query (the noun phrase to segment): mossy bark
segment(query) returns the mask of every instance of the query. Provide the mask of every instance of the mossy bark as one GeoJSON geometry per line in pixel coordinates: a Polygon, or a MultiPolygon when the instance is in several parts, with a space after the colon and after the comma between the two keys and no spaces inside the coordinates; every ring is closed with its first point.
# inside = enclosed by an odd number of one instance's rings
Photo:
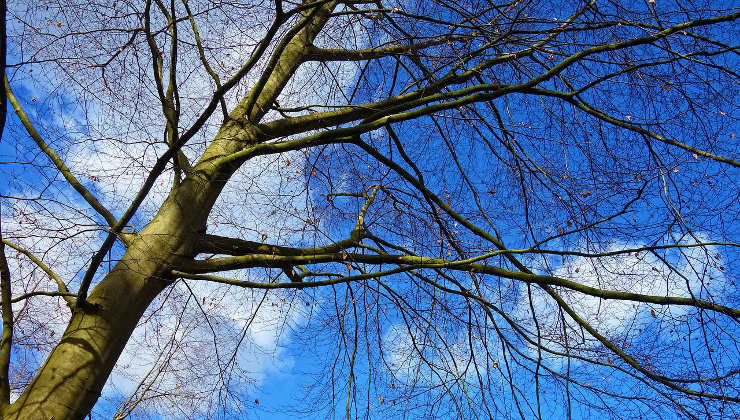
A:
{"type": "Polygon", "coordinates": [[[256,126],[292,76],[305,59],[313,40],[323,27],[336,3],[330,2],[304,16],[301,29],[288,41],[271,68],[263,86],[253,90],[231,113],[212,143],[187,177],[173,190],[152,221],[128,243],[128,248],[122,258],[91,292],[84,307],[76,309],[58,345],[52,350],[43,366],[16,402],[5,408],[2,419],[42,420],[81,419],[88,414],[96,402],[116,362],[142,315],[152,301],[171,281],[167,274],[180,262],[193,257],[195,245],[204,234],[208,215],[225,183],[242,162],[237,160],[223,165],[215,164],[218,160],[260,140],[256,126]],[[250,104],[252,109],[245,115],[250,104]]]}
{"type": "Polygon", "coordinates": [[[193,204],[195,199],[202,202],[205,197],[199,197],[198,186],[191,182],[172,193],[153,220],[137,237],[114,269],[94,288],[84,308],[76,308],[59,344],[55,347],[34,379],[17,401],[6,409],[3,419],[75,419],[84,417],[96,402],[111,371],[143,313],[152,300],[170,283],[167,274],[180,258],[191,255],[193,245],[205,226],[206,213],[193,204]]]}

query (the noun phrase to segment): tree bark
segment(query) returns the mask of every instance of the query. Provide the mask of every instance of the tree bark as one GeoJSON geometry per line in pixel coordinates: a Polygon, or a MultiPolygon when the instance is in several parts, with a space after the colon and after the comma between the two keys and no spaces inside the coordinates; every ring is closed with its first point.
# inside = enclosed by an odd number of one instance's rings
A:
{"type": "Polygon", "coordinates": [[[16,402],[9,407],[3,419],[82,419],[95,404],[111,371],[143,313],[155,297],[168,285],[170,280],[164,275],[178,259],[190,254],[195,239],[201,234],[208,212],[196,211],[188,199],[198,195],[194,182],[184,188],[176,190],[164,204],[154,219],[136,238],[114,269],[94,288],[85,307],[76,308],[59,344],[51,353],[35,378],[16,402]]]}
{"type": "Polygon", "coordinates": [[[64,419],[82,419],[94,406],[115,364],[143,313],[153,300],[172,280],[167,274],[184,259],[193,258],[195,247],[205,232],[208,215],[227,180],[243,162],[237,161],[221,165],[213,163],[219,158],[237,152],[246,145],[257,142],[255,126],[268,110],[297,69],[306,59],[309,47],[328,19],[336,2],[328,2],[310,14],[305,14],[300,29],[279,54],[263,86],[256,88],[235,108],[193,170],[171,193],[154,218],[130,243],[123,257],[93,290],[82,308],[76,308],[60,342],[52,351],[38,373],[20,397],[3,412],[3,419],[59,420],[64,419]]]}

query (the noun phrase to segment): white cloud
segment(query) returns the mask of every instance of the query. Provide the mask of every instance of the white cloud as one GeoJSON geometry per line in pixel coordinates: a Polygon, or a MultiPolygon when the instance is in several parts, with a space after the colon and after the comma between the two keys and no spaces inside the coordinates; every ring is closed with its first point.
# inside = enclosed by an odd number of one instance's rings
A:
{"type": "Polygon", "coordinates": [[[472,340],[468,334],[468,330],[463,327],[443,340],[433,328],[409,327],[404,323],[390,325],[382,338],[383,356],[392,377],[408,385],[417,384],[432,386],[441,382],[460,381],[471,383],[478,383],[478,375],[485,378],[489,373],[489,367],[496,368],[501,357],[500,343],[497,336],[481,337],[471,331],[472,340]]]}
{"type": "MultiPolygon", "coordinates": [[[[189,407],[195,412],[206,413],[214,397],[202,391],[219,386],[219,367],[214,353],[218,350],[222,362],[228,361],[245,328],[249,326],[232,368],[234,384],[258,386],[271,370],[287,370],[294,362],[281,350],[290,340],[289,330],[306,319],[303,310],[290,305],[289,293],[271,292],[259,310],[255,311],[262,294],[222,285],[192,282],[191,286],[207,315],[204,315],[181,283],[152,304],[122,354],[105,389],[104,396],[115,399],[132,392],[143,378],[154,378],[153,389],[170,393],[148,401],[147,409],[162,413],[181,413],[188,401],[202,401],[206,405],[189,407]]],[[[120,215],[134,197],[165,145],[161,142],[163,127],[155,91],[129,86],[124,72],[115,73],[115,65],[126,66],[123,58],[109,67],[108,91],[90,70],[82,69],[75,76],[97,80],[96,85],[60,88],[53,76],[46,80],[38,70],[31,86],[35,96],[42,98],[45,92],[53,92],[70,104],[84,103],[84,106],[61,106],[44,121],[56,131],[54,145],[73,172],[115,215],[120,215]]],[[[304,175],[304,160],[300,151],[258,158],[249,161],[228,182],[209,219],[209,232],[277,243],[302,240],[307,220],[313,217],[304,175]]],[[[17,211],[2,220],[7,238],[24,238],[20,241],[67,279],[75,278],[100,243],[100,233],[83,231],[91,221],[69,216],[64,226],[54,227],[54,217],[23,223],[29,211],[17,211]],[[54,229],[54,235],[35,234],[39,225],[54,229]]],[[[333,105],[346,102],[344,89],[356,76],[356,65],[349,63],[328,63],[329,73],[322,63],[305,63],[280,96],[280,106],[289,107],[308,104],[333,105]]],[[[260,38],[272,15],[247,11],[255,23],[247,33],[231,24],[235,36],[212,35],[209,42],[224,43],[224,39],[244,41],[248,44],[220,48],[219,72],[232,73],[227,69],[240,65],[250,48],[260,38]]],[[[48,298],[34,298],[22,309],[31,315],[19,320],[19,331],[25,331],[24,321],[43,327],[51,348],[56,342],[68,320],[68,309],[58,302],[56,310],[50,310],[48,298]]],[[[204,72],[197,57],[192,56],[192,70],[180,91],[185,111],[180,125],[188,126],[204,102],[202,93],[213,90],[211,79],[204,72]]],[[[56,286],[21,258],[10,258],[15,279],[25,282],[16,291],[56,286]]],[[[158,180],[138,213],[144,220],[153,214],[166,197],[172,184],[171,173],[165,172],[158,180]]],[[[217,110],[210,125],[184,149],[192,160],[199,155],[216,132],[221,113],[217,110]]],[[[352,27],[335,22],[319,43],[338,47],[337,40],[352,39],[339,35],[352,27]]],[[[226,98],[228,106],[234,105],[258,76],[260,65],[226,98]]],[[[35,359],[23,374],[27,378],[44,358],[31,347],[28,356],[35,359]]],[[[264,273],[244,273],[257,281],[264,281],[264,273]]],[[[221,17],[201,15],[203,19],[216,19],[220,25],[221,17]]],[[[276,118],[280,115],[271,111],[265,119],[276,118]]],[[[201,28],[201,34],[207,43],[207,32],[201,28]]],[[[51,212],[58,217],[62,212],[56,209],[51,212]]]]}
{"type": "MultiPolygon", "coordinates": [[[[711,295],[720,294],[725,284],[725,275],[716,265],[717,250],[715,246],[674,249],[664,254],[662,260],[650,252],[629,253],[595,258],[577,257],[556,268],[552,274],[594,288],[659,296],[689,297],[693,294],[696,298],[711,299],[711,295]],[[672,270],[666,265],[666,261],[677,270],[672,270]]],[[[668,307],[624,300],[607,300],[561,288],[555,288],[566,303],[584,320],[608,338],[623,343],[633,340],[655,319],[674,324],[690,311],[689,307],[675,305],[668,307]]],[[[599,342],[561,310],[553,299],[539,287],[532,286],[532,302],[541,331],[544,345],[556,351],[565,352],[565,338],[572,353],[586,352],[599,346],[599,342]],[[563,321],[567,326],[564,335],[563,321]]],[[[528,296],[522,294],[515,316],[516,320],[534,331],[534,324],[528,296]]],[[[613,242],[598,251],[609,252],[640,248],[645,245],[613,242]]],[[[683,239],[676,243],[689,244],[709,241],[704,235],[698,235],[695,239],[683,239]]],[[[555,365],[562,364],[558,357],[553,357],[555,365]]],[[[537,349],[529,348],[530,352],[535,353],[537,349]]]]}
{"type": "Polygon", "coordinates": [[[259,387],[270,371],[282,371],[291,368],[293,361],[283,350],[291,338],[287,332],[305,322],[305,314],[301,305],[291,301],[289,293],[270,293],[261,304],[264,292],[189,280],[190,290],[181,282],[152,304],[122,354],[104,391],[106,396],[134,394],[134,401],[148,385],[149,399],[138,408],[169,417],[176,414],[184,400],[198,400],[193,411],[206,415],[224,401],[217,401],[219,391],[227,388],[249,394],[254,388],[259,387]],[[134,392],[142,378],[147,378],[138,392],[134,392]],[[150,398],[157,395],[164,395],[159,398],[150,398]]]}

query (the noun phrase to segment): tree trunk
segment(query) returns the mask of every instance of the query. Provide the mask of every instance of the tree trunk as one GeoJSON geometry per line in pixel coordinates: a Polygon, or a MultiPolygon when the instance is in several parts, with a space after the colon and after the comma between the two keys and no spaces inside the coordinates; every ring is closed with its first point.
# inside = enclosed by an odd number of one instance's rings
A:
{"type": "Polygon", "coordinates": [[[94,288],[88,299],[89,306],[76,309],[59,343],[49,355],[42,368],[18,400],[5,411],[3,419],[81,419],[89,412],[96,402],[111,371],[143,313],[152,301],[169,283],[167,273],[180,257],[192,255],[191,249],[195,239],[203,232],[209,207],[207,188],[190,179],[171,194],[151,223],[142,231],[110,273],[94,288]],[[207,204],[199,207],[193,203],[207,204]]]}
{"type": "Polygon", "coordinates": [[[173,190],[152,221],[136,237],[115,267],[90,293],[87,306],[76,310],[59,343],[53,350],[40,370],[18,400],[3,412],[3,419],[24,419],[42,420],[81,419],[89,413],[99,397],[103,387],[139,320],[150,303],[170,282],[169,271],[182,259],[192,259],[194,244],[205,232],[208,215],[224,185],[243,160],[237,160],[219,166],[213,162],[218,158],[229,155],[257,141],[253,123],[261,119],[305,58],[311,44],[326,22],[336,2],[328,2],[310,13],[304,11],[304,18],[308,20],[279,54],[279,59],[261,88],[253,90],[234,110],[190,174],[173,190]],[[243,118],[252,94],[253,106],[248,118],[243,118]]]}

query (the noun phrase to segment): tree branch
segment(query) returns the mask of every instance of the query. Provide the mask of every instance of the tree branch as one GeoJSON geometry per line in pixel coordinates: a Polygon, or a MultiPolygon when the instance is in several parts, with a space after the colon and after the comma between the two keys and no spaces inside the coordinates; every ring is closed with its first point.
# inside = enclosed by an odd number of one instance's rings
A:
{"type": "Polygon", "coordinates": [[[56,282],[59,296],[63,296],[69,307],[73,307],[75,300],[71,298],[75,294],[70,293],[62,279],[45,264],[29,251],[9,241],[2,239],[2,243],[9,246],[27,257],[40,268],[52,279],[56,282]]]}
{"type": "Polygon", "coordinates": [[[254,255],[252,254],[265,255],[300,256],[313,255],[336,252],[358,246],[360,237],[352,237],[323,247],[313,248],[292,248],[221,236],[216,235],[206,234],[198,240],[195,246],[195,250],[196,254],[206,253],[237,256],[254,255]]]}
{"type": "Polygon", "coordinates": [[[376,59],[394,55],[403,55],[411,53],[416,53],[425,48],[452,42],[464,41],[466,38],[458,36],[448,36],[446,37],[436,38],[417,43],[392,45],[384,47],[370,48],[354,50],[334,48],[319,48],[312,45],[308,48],[307,55],[307,60],[318,61],[358,61],[376,59]]]}
{"type": "MultiPolygon", "coordinates": [[[[689,395],[726,401],[740,402],[740,398],[721,395],[710,394],[703,392],[698,392],[682,386],[674,384],[671,378],[667,378],[663,376],[654,374],[643,367],[635,360],[601,334],[590,324],[584,320],[548,285],[542,285],[543,289],[550,295],[565,312],[583,328],[606,347],[635,369],[647,377],[663,384],[668,387],[689,395]]],[[[740,311],[734,310],[735,314],[734,318],[737,320],[740,311]]]]}
{"type": "MultiPolygon", "coordinates": [[[[740,316],[740,310],[706,301],[689,298],[665,296],[657,296],[595,288],[570,280],[554,276],[534,274],[530,272],[514,271],[474,262],[502,254],[511,255],[499,250],[464,260],[449,260],[419,256],[346,253],[331,253],[299,254],[294,251],[289,254],[252,254],[187,262],[176,268],[180,272],[197,274],[246,268],[263,267],[280,268],[287,265],[304,265],[322,263],[341,263],[346,262],[363,263],[375,265],[390,264],[408,266],[405,270],[428,268],[444,268],[459,271],[482,273],[509,279],[546,286],[560,286],[581,293],[605,299],[626,300],[663,305],[673,305],[690,306],[719,312],[738,320],[740,316]]],[[[338,280],[329,280],[330,283],[338,280]]]]}
{"type": "Polygon", "coordinates": [[[85,201],[105,219],[109,226],[113,227],[116,223],[116,219],[109,210],[102,205],[92,193],[83,186],[53,149],[47,145],[30,120],[13,93],[6,75],[3,74],[5,92],[16,114],[26,129],[29,135],[41,150],[45,153],[71,186],[82,196],[85,201]]]}
{"type": "Polygon", "coordinates": [[[526,91],[542,96],[550,96],[560,98],[591,115],[603,121],[629,130],[646,136],[666,144],[678,147],[689,152],[723,163],[736,167],[740,167],[740,161],[713,154],[673,139],[667,138],[649,130],[643,128],[636,125],[609,115],[589,105],[582,100],[576,100],[571,93],[558,92],[544,89],[529,89],[526,91]]]}

